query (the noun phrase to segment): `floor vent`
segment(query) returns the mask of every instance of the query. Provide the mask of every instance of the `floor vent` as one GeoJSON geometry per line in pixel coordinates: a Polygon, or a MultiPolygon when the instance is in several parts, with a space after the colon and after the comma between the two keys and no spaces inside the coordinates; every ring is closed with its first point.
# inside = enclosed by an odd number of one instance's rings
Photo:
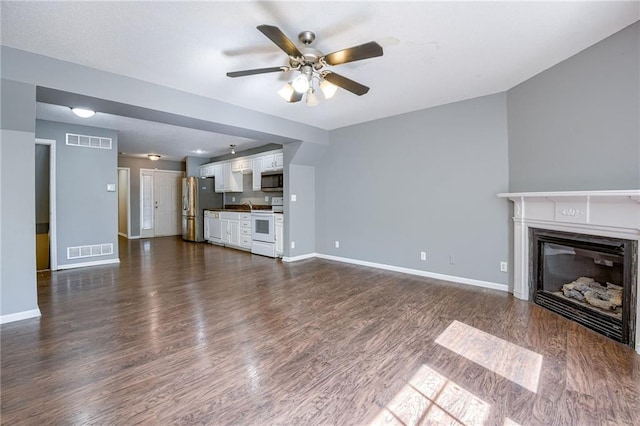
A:
{"type": "Polygon", "coordinates": [[[107,138],[92,136],[67,133],[66,136],[66,144],[68,145],[82,147],[104,149],[112,149],[112,138],[107,138]]]}
{"type": "Polygon", "coordinates": [[[71,247],[67,247],[67,259],[72,259],[90,257],[110,255],[113,254],[113,243],[108,243],[106,244],[101,244],[81,246],[71,247]]]}

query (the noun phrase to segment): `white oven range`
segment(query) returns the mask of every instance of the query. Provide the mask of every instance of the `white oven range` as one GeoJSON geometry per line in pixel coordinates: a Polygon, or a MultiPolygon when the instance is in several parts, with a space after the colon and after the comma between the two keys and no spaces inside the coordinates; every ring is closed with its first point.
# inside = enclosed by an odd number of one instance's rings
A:
{"type": "Polygon", "coordinates": [[[275,220],[274,211],[282,212],[282,197],[272,197],[272,210],[254,210],[252,213],[252,242],[251,253],[276,258],[275,230],[275,220]]]}

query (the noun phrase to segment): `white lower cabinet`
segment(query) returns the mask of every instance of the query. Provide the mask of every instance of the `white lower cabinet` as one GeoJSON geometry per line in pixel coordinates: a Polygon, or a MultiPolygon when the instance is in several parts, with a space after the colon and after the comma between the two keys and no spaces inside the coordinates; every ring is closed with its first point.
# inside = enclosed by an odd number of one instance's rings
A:
{"type": "Polygon", "coordinates": [[[206,211],[204,215],[204,237],[206,241],[217,244],[221,244],[222,242],[221,224],[220,213],[216,212],[206,211]]]}
{"type": "Polygon", "coordinates": [[[239,213],[240,233],[240,239],[239,246],[245,249],[251,250],[252,240],[252,228],[251,213],[239,213]]]}
{"type": "Polygon", "coordinates": [[[237,212],[220,212],[220,223],[221,243],[228,246],[236,248],[251,249],[250,214],[246,214],[237,212]],[[249,231],[248,236],[249,240],[247,241],[246,227],[241,227],[245,222],[249,222],[249,231]],[[241,215],[243,218],[241,221],[241,215]]]}
{"type": "Polygon", "coordinates": [[[282,257],[284,252],[284,218],[283,214],[278,214],[274,214],[275,232],[276,256],[282,257]]]}

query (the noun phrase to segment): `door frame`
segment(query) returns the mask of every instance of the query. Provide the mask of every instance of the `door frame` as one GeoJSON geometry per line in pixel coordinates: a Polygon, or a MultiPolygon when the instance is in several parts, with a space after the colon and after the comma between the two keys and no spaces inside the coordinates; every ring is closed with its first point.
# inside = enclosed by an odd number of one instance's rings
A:
{"type": "MultiPolygon", "coordinates": [[[[131,187],[131,172],[129,167],[117,167],[118,173],[122,170],[126,171],[127,182],[126,185],[127,191],[126,202],[126,206],[127,214],[126,212],[127,226],[127,235],[122,235],[118,230],[118,234],[130,239],[132,238],[131,227],[131,195],[130,191],[131,187]]],[[[118,184],[118,191],[120,191],[120,188],[118,184]]],[[[119,181],[119,174],[118,179],[119,181]]]]}
{"type": "Polygon", "coordinates": [[[56,181],[56,140],[49,139],[35,138],[35,144],[45,145],[49,146],[49,211],[49,242],[50,270],[54,271],[58,270],[57,253],[57,221],[56,190],[57,186],[56,181]]]}
{"type": "MultiPolygon", "coordinates": [[[[143,227],[144,207],[143,209],[144,197],[143,192],[144,188],[143,183],[143,174],[151,174],[154,181],[155,179],[155,172],[180,174],[183,178],[185,175],[185,171],[168,170],[160,169],[156,169],[140,168],[139,172],[140,174],[139,180],[140,184],[139,186],[140,194],[139,192],[140,204],[140,238],[150,238],[155,237],[155,223],[154,223],[150,233],[145,234],[143,227]]],[[[153,187],[151,192],[152,200],[152,207],[154,204],[154,191],[153,187]]],[[[153,184],[155,188],[155,182],[153,184]]],[[[154,214],[155,217],[155,211],[154,214]]]]}

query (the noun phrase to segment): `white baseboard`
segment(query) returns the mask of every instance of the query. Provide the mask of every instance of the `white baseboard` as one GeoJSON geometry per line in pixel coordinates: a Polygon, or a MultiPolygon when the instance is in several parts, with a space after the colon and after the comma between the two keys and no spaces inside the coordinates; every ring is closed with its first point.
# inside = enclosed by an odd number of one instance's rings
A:
{"type": "Polygon", "coordinates": [[[502,284],[491,282],[472,279],[461,277],[447,275],[420,270],[413,269],[365,261],[354,259],[316,253],[315,256],[319,258],[375,268],[425,277],[469,285],[479,287],[503,291],[507,292],[509,287],[505,284],[502,284]]]}
{"type": "Polygon", "coordinates": [[[42,315],[38,307],[36,309],[9,314],[4,315],[0,316],[0,324],[2,324],[33,318],[39,317],[42,315]]]}
{"type": "Polygon", "coordinates": [[[58,265],[58,270],[71,269],[84,267],[97,266],[111,264],[115,264],[120,263],[120,259],[110,259],[106,260],[94,261],[88,262],[74,263],[72,264],[58,265]]]}
{"type": "Polygon", "coordinates": [[[283,257],[282,260],[284,262],[293,262],[307,259],[314,258],[320,256],[316,253],[307,253],[309,254],[298,255],[300,256],[288,257],[283,257]]]}

